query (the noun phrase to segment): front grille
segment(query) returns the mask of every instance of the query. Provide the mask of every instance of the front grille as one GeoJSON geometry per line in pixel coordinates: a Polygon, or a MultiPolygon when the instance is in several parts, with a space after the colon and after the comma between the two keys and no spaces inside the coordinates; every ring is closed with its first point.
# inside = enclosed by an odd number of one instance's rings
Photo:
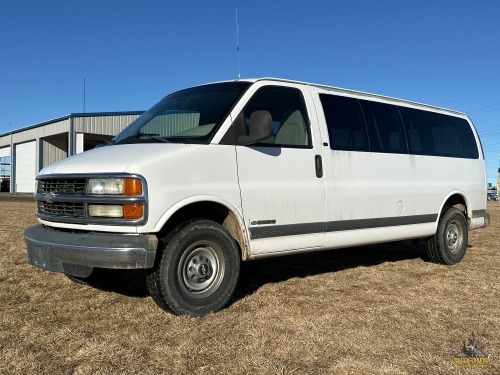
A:
{"type": "Polygon", "coordinates": [[[79,194],[81,195],[85,194],[86,179],[82,178],[76,178],[72,179],[45,179],[47,180],[40,179],[38,182],[38,193],[49,193],[56,194],[75,195],[79,194]]]}
{"type": "Polygon", "coordinates": [[[63,202],[49,203],[42,201],[38,201],[38,212],[42,214],[62,216],[78,218],[86,217],[84,203],[73,203],[63,202]]]}

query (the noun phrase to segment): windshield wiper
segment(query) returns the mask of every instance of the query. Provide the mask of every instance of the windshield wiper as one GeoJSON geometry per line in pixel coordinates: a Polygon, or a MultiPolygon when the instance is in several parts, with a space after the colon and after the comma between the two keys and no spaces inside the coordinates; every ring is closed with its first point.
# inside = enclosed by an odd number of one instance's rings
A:
{"type": "Polygon", "coordinates": [[[124,140],[127,139],[135,138],[142,139],[149,139],[164,143],[170,143],[168,140],[163,137],[160,136],[160,134],[154,133],[145,133],[141,132],[134,135],[124,138],[124,140]]]}

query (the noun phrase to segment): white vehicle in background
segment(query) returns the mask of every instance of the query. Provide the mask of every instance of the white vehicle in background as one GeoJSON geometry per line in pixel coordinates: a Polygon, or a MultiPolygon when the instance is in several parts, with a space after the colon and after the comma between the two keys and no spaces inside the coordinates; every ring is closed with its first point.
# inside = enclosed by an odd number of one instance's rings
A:
{"type": "Polygon", "coordinates": [[[434,262],[451,265],[461,261],[468,246],[468,231],[487,225],[485,162],[478,135],[467,116],[461,113],[402,100],[319,85],[275,79],[257,79],[216,83],[186,89],[167,96],[116,136],[108,145],[66,159],[44,168],[37,178],[38,225],[27,229],[25,234],[30,264],[80,278],[89,277],[95,268],[148,269],[147,284],[151,296],[161,308],[177,313],[198,316],[220,309],[228,302],[237,284],[241,262],[257,258],[410,239],[425,239],[430,259],[434,262]]]}

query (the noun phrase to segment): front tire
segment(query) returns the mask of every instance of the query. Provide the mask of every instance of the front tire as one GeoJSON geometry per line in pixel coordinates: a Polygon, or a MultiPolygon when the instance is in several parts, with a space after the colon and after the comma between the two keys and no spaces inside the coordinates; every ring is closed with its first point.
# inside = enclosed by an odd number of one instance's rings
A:
{"type": "Polygon", "coordinates": [[[234,291],[238,280],[240,268],[240,260],[239,251],[235,241],[223,227],[217,223],[206,220],[196,220],[184,224],[178,227],[169,235],[161,241],[162,250],[159,260],[153,269],[147,275],[146,279],[149,292],[154,301],[163,309],[181,315],[201,316],[220,309],[228,302],[234,291]]]}
{"type": "Polygon", "coordinates": [[[435,235],[426,241],[427,254],[432,262],[441,264],[452,265],[460,262],[463,258],[467,249],[468,243],[468,229],[466,220],[464,214],[456,208],[450,207],[443,214],[439,221],[437,230],[435,235]]]}

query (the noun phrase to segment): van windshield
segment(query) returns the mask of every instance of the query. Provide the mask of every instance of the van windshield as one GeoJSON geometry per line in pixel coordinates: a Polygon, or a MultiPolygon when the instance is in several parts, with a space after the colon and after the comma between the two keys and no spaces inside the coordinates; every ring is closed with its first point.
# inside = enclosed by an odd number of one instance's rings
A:
{"type": "Polygon", "coordinates": [[[149,143],[154,142],[207,143],[225,119],[232,108],[249,86],[250,82],[226,82],[195,87],[179,91],[167,96],[133,122],[114,138],[109,144],[149,143]]]}

